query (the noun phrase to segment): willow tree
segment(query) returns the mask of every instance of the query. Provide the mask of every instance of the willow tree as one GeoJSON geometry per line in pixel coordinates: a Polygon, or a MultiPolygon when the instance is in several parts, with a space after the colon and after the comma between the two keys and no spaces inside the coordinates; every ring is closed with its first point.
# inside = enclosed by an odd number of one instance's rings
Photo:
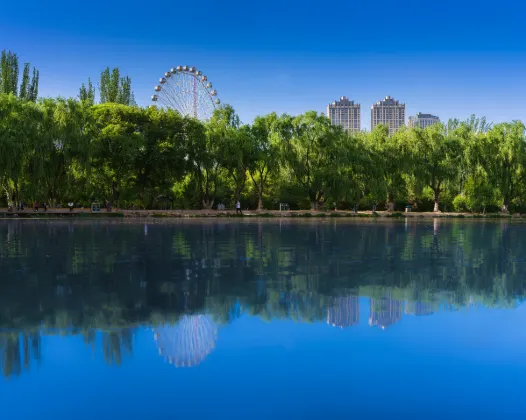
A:
{"type": "Polygon", "coordinates": [[[41,174],[41,168],[42,154],[38,155],[39,159],[34,158],[43,151],[42,139],[39,129],[42,119],[42,113],[35,103],[21,101],[12,95],[0,95],[0,181],[8,201],[18,201],[24,198],[21,193],[24,181],[28,174],[32,176],[41,174]]]}
{"type": "Polygon", "coordinates": [[[0,94],[12,94],[22,99],[23,99],[35,102],[38,96],[39,72],[33,66],[32,77],[30,77],[30,64],[25,62],[22,76],[22,80],[19,88],[19,64],[18,57],[14,52],[3,50],[0,59],[0,94]]]}
{"type": "Polygon", "coordinates": [[[441,124],[434,124],[423,129],[417,128],[412,130],[408,137],[406,146],[410,156],[412,169],[414,176],[432,190],[434,203],[434,212],[438,212],[441,193],[443,193],[448,182],[454,180],[457,174],[461,157],[462,156],[461,145],[456,138],[448,136],[445,126],[441,124]]]}
{"type": "Polygon", "coordinates": [[[44,165],[42,175],[39,181],[41,199],[50,200],[53,206],[59,200],[70,200],[79,174],[86,170],[89,157],[89,139],[85,132],[89,116],[88,109],[85,103],[70,99],[57,98],[59,99],[45,99],[40,104],[40,108],[43,114],[43,121],[40,129],[42,137],[46,137],[46,142],[49,146],[47,153],[42,160],[44,165]]]}
{"type": "Polygon", "coordinates": [[[219,182],[219,173],[221,168],[218,156],[218,144],[214,143],[213,136],[209,135],[204,125],[198,120],[191,118],[184,118],[183,123],[183,128],[186,152],[186,169],[195,186],[195,191],[199,207],[206,209],[211,209],[214,205],[219,182]]]}
{"type": "Polygon", "coordinates": [[[142,109],[118,104],[107,103],[93,106],[89,108],[90,117],[86,135],[90,138],[91,160],[91,168],[90,179],[94,185],[94,191],[102,191],[107,198],[111,198],[117,207],[119,202],[123,189],[131,185],[135,174],[135,162],[141,150],[144,146],[144,136],[141,129],[145,118],[142,109]]]}
{"type": "Polygon", "coordinates": [[[141,111],[145,114],[141,129],[144,136],[144,147],[139,151],[135,163],[136,176],[135,183],[138,201],[144,206],[154,206],[156,198],[171,199],[171,189],[174,183],[180,180],[185,172],[185,145],[183,127],[183,119],[176,111],[152,108],[141,111]]]}
{"type": "Polygon", "coordinates": [[[342,180],[341,166],[339,160],[342,154],[341,142],[343,133],[340,127],[331,125],[330,120],[322,114],[318,114],[314,111],[310,111],[291,120],[291,139],[282,143],[283,157],[295,180],[302,188],[306,194],[311,204],[311,209],[316,210],[326,202],[328,190],[337,186],[342,180]]]}
{"type": "Polygon", "coordinates": [[[510,123],[504,123],[498,124],[491,128],[483,138],[484,142],[483,150],[480,154],[480,160],[488,175],[489,180],[498,188],[502,197],[502,212],[508,212],[510,203],[517,198],[522,186],[526,180],[526,160],[525,127],[523,123],[518,121],[510,123]]]}
{"type": "Polygon", "coordinates": [[[265,116],[256,118],[250,129],[251,135],[247,137],[250,142],[249,150],[251,154],[248,167],[248,172],[258,199],[258,210],[263,210],[263,198],[269,182],[269,178],[279,167],[279,144],[280,140],[285,134],[281,129],[280,119],[275,112],[265,116]]]}
{"type": "Polygon", "coordinates": [[[239,201],[247,181],[247,170],[250,164],[252,158],[251,147],[253,144],[251,141],[251,134],[248,126],[241,127],[241,123],[239,118],[232,107],[227,105],[216,110],[207,125],[207,133],[210,138],[210,143],[215,144],[217,148],[217,159],[220,166],[225,170],[233,185],[234,195],[234,200],[239,201]]]}
{"type": "Polygon", "coordinates": [[[378,192],[384,194],[381,200],[387,199],[389,211],[394,211],[395,203],[395,198],[406,198],[407,188],[405,175],[408,169],[408,160],[406,143],[405,139],[409,134],[407,129],[402,128],[396,132],[393,136],[389,136],[389,131],[387,126],[383,125],[379,125],[374,128],[372,132],[366,136],[367,142],[367,146],[373,166],[371,176],[378,192]]]}

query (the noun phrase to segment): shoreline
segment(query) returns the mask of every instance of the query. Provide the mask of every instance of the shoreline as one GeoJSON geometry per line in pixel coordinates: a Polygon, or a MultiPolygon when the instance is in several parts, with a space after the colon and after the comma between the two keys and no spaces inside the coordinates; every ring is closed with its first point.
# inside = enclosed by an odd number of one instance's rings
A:
{"type": "Polygon", "coordinates": [[[235,219],[258,218],[289,218],[318,219],[334,218],[357,219],[432,219],[436,218],[455,219],[526,219],[526,214],[480,213],[434,212],[398,212],[378,211],[373,214],[371,211],[360,211],[356,213],[344,210],[328,211],[297,210],[291,211],[267,210],[246,210],[241,214],[236,214],[236,210],[131,210],[115,209],[110,212],[103,211],[93,212],[89,209],[77,209],[72,212],[62,209],[52,209],[36,212],[31,209],[20,212],[16,211],[10,212],[5,208],[0,210],[0,218],[7,219],[48,219],[73,217],[79,219],[147,218],[160,219],[222,218],[235,219]]]}

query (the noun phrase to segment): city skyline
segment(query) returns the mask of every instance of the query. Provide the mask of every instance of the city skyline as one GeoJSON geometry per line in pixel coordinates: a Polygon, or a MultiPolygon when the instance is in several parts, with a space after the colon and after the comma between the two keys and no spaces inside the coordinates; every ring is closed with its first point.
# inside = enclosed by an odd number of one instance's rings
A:
{"type": "MultiPolygon", "coordinates": [[[[391,135],[399,129],[403,125],[410,128],[415,127],[424,128],[435,123],[441,123],[440,117],[427,113],[418,112],[415,116],[409,116],[406,121],[405,109],[406,103],[401,103],[388,95],[384,99],[372,104],[371,109],[371,126],[373,129],[375,125],[382,124],[388,126],[391,135]],[[390,121],[384,114],[395,112],[391,110],[386,111],[394,106],[400,114],[394,121],[390,121]],[[394,123],[394,128],[390,126],[394,123]]],[[[353,100],[346,96],[341,96],[339,100],[336,100],[328,104],[326,108],[326,115],[333,125],[341,126],[344,130],[350,133],[356,133],[362,131],[368,131],[362,126],[361,115],[361,104],[357,103],[353,100]]]]}

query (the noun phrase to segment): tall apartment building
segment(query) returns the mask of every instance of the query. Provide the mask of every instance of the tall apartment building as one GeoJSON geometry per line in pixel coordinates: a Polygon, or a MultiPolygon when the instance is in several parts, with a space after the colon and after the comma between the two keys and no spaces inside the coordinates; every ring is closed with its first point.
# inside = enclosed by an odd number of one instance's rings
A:
{"type": "Polygon", "coordinates": [[[385,124],[389,129],[389,134],[391,135],[395,133],[401,126],[405,125],[405,105],[394,99],[386,95],[385,99],[376,103],[371,106],[371,130],[379,124],[385,124]]]}
{"type": "Polygon", "coordinates": [[[343,95],[339,101],[335,101],[327,106],[327,116],[333,125],[339,125],[349,132],[360,132],[360,121],[361,117],[360,112],[360,104],[356,104],[343,95]]]}
{"type": "Polygon", "coordinates": [[[425,114],[419,113],[415,116],[410,116],[408,120],[408,126],[414,128],[422,128],[422,129],[433,124],[437,123],[441,122],[440,121],[439,117],[429,114],[425,114]]]}

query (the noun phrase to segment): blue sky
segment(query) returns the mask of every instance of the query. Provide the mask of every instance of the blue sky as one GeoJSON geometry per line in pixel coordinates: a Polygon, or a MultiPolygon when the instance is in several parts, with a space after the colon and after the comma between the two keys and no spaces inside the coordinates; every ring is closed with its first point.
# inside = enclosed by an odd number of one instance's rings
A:
{"type": "Polygon", "coordinates": [[[417,112],[433,113],[444,119],[451,117],[465,118],[474,113],[495,122],[524,118],[526,48],[523,18],[526,5],[518,1],[503,0],[499,2],[445,0],[438,2],[377,0],[373,2],[342,1],[338,3],[291,0],[244,1],[154,2],[93,0],[88,2],[26,0],[23,4],[11,2],[2,5],[2,20],[0,26],[0,48],[10,49],[41,70],[40,93],[45,96],[77,96],[79,85],[90,77],[95,80],[106,66],[117,66],[132,78],[136,99],[140,105],[147,105],[157,79],[172,66],[192,64],[208,75],[223,102],[232,104],[247,124],[257,115],[273,112],[296,114],[312,109],[323,112],[328,103],[344,95],[362,104],[362,126],[370,127],[370,105],[388,95],[406,103],[408,116],[417,112]]]}

